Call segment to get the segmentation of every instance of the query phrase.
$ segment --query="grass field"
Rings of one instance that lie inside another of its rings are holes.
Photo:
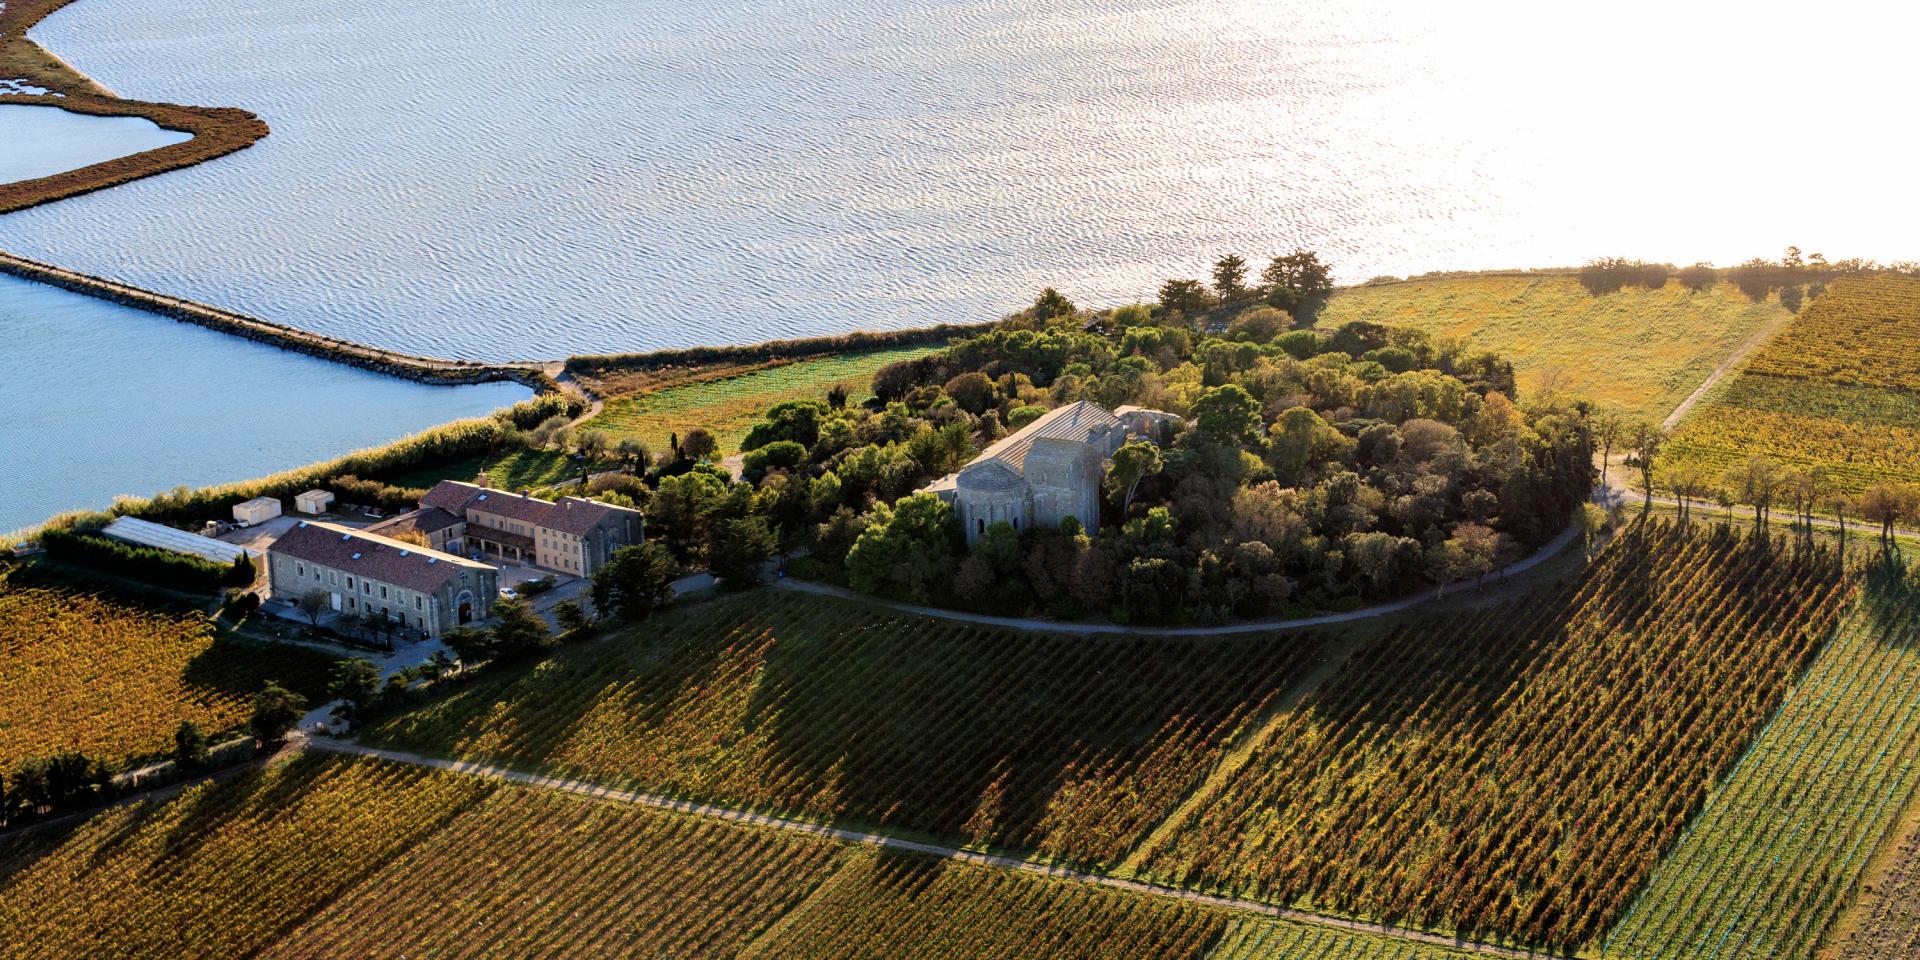
[[[562,481],[579,479],[582,467],[565,452],[556,450],[515,448],[507,451],[472,457],[424,468],[376,478],[395,486],[425,489],[447,479],[472,482],[483,475],[491,487],[504,490],[538,489]],[[610,465],[596,465],[595,470],[610,469]]]
[[[1654,291],[1632,288],[1600,297],[1590,296],[1572,275],[1514,275],[1486,274],[1348,288],[1334,297],[1318,322],[1323,328],[1357,320],[1421,329],[1438,336],[1469,338],[1478,349],[1497,351],[1514,362],[1523,393],[1538,389],[1545,377],[1557,378],[1561,389],[1618,411],[1659,421],[1756,332],[1787,315],[1776,302],[1753,303],[1727,284],[1696,294],[1676,282]]]
[[[1794,322],[1750,358],[1740,373],[1721,386],[1682,423],[1667,447],[1668,466],[1696,462],[1715,476],[1758,452],[1796,469],[1822,469],[1837,488],[1853,494],[1879,481],[1908,482],[1920,480],[1920,354],[1920,279],[1889,276],[1841,278],[1812,302]]]
[[[174,729],[189,718],[210,734],[242,727],[251,711],[251,698],[268,678],[315,695],[323,690],[332,658],[309,650],[218,639],[215,626],[196,610],[139,595],[70,586],[25,586],[0,586],[0,770],[11,770],[20,760],[74,750],[111,763],[171,750]]]
[[[1856,885],[1865,864],[1920,782],[1920,588],[1883,574],[1873,579],[1826,649],[1656,871],[1632,909],[1607,938],[1608,955],[1647,958],[1739,958],[1806,957]],[[1863,954],[1880,958],[1912,955],[1896,951]]]
[[[848,388],[851,402],[860,402],[872,395],[868,386],[874,371],[892,362],[927,355],[938,347],[909,347],[799,361],[760,368],[747,373],[670,386],[661,389],[608,400],[602,412],[584,425],[584,429],[602,430],[617,437],[637,437],[656,451],[666,451],[669,434],[683,435],[699,426],[712,432],[725,452],[734,452],[743,436],[771,405],[791,399],[823,399],[830,388],[838,383]]]
[[[489,679],[368,731],[369,742],[490,761],[769,811],[876,826],[1099,864],[1115,861],[1169,813],[1241,727],[1310,670],[1322,648],[1314,635],[1206,639],[1134,637],[1089,639],[1009,632],[896,615],[841,601],[762,591],[693,608],[590,647],[571,649],[538,666]]]
[[[194,786],[172,799],[114,808],[77,823],[0,836],[0,958],[95,958],[501,957],[912,957],[924,960],[1030,957],[1112,958],[1119,960],[1302,958],[1457,960],[1467,954],[1074,882],[882,851],[818,837],[733,824],[369,760],[309,755],[221,783]]]

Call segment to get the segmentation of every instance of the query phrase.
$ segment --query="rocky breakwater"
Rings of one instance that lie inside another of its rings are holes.
[[[541,393],[558,388],[553,375],[561,365],[530,361],[488,363],[420,357],[295,328],[213,306],[142,289],[0,251],[0,272],[105,300],[287,350],[425,383],[454,385],[506,381],[519,382]]]

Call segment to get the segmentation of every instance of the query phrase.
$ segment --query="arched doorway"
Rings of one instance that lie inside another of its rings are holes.
[[[457,610],[458,624],[464,625],[473,621],[473,596],[471,592],[462,592],[457,599]]]

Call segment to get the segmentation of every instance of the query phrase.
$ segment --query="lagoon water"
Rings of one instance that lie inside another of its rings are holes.
[[[0,184],[48,176],[191,139],[191,134],[164,129],[147,119],[136,117],[101,117],[44,106],[0,103],[0,143],[7,145],[0,152]]]
[[[105,508],[117,493],[148,494],[183,483],[195,486],[251,478],[386,441],[432,425],[497,409],[530,395],[530,390],[511,382],[444,388],[414,383],[280,350],[59,289],[0,274],[0,341],[12,361],[0,383],[0,533],[33,525],[55,512],[77,508]],[[32,344],[32,352],[13,353],[21,344]]]
[[[255,109],[274,129],[260,145],[212,163],[0,219],[0,247],[338,335],[452,358],[511,359],[989,318],[1021,305],[1048,283],[1093,305],[1143,297],[1166,275],[1198,275],[1217,253],[1318,248],[1346,280],[1435,269],[1567,264],[1602,254],[1729,263],[1796,244],[1836,256],[1920,257],[1920,192],[1911,188],[1905,103],[1914,8],[1840,0],[1810,18],[1802,7],[1767,3],[1417,4],[1388,0],[870,0],[500,0],[457,7],[407,0],[232,4],[223,0],[81,0],[34,29],[39,42],[127,96]]]

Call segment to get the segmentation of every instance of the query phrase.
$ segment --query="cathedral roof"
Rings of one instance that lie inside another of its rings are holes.
[[[969,465],[969,469],[985,461],[997,461],[1006,465],[1016,473],[1023,473],[1026,455],[1034,440],[1041,438],[1061,439],[1085,444],[1109,430],[1123,427],[1122,422],[1102,407],[1087,401],[1077,401],[1050,411],[1026,426],[993,444]]]
[[[977,460],[961,471],[957,477],[957,486],[971,491],[990,492],[1017,489],[1027,485],[1027,479],[1000,460]]]

